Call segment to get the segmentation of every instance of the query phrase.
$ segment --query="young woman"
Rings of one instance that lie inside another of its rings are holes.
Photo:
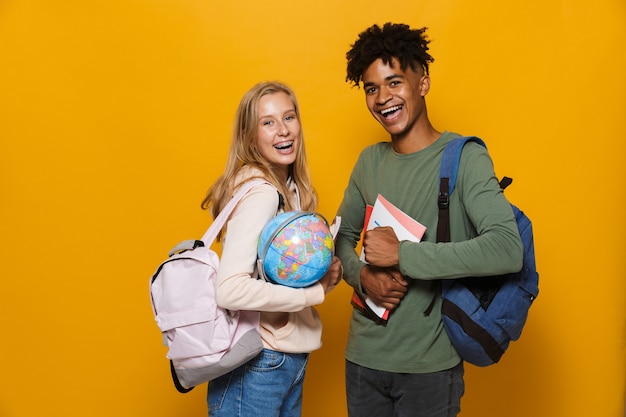
[[[335,257],[329,270],[319,282],[307,288],[294,288],[273,284],[257,278],[257,242],[263,228],[279,211],[316,210],[316,194],[309,175],[297,101],[291,89],[281,83],[267,82],[255,85],[243,96],[237,111],[230,152],[225,172],[210,188],[202,204],[202,209],[210,208],[214,218],[242,184],[252,179],[264,179],[267,183],[254,187],[240,202],[228,221],[222,236],[222,251],[217,278],[217,302],[222,307],[233,310],[261,311],[260,331],[264,348],[257,357],[231,372],[209,383],[208,400],[209,416],[282,417],[301,416],[303,380],[309,353],[321,346],[321,321],[313,306],[323,303],[326,294],[341,280],[342,268],[339,259]]]

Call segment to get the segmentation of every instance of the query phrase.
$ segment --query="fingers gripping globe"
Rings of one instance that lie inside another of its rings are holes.
[[[262,276],[272,282],[298,288],[310,286],[319,280],[327,271],[331,264],[334,253],[334,242],[328,223],[324,217],[317,213],[311,212],[292,212],[280,213],[266,225],[261,233],[258,244],[258,256],[259,270]]]

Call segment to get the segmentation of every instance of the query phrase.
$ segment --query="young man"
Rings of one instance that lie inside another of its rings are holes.
[[[431,82],[428,71],[433,59],[429,54],[425,29],[411,29],[408,25],[387,23],[382,28],[375,25],[362,32],[347,54],[347,80],[357,87],[362,85],[368,110],[391,136],[391,141],[378,143],[363,150],[353,170],[338,213],[342,218],[336,249],[345,269],[345,280],[357,293],[392,311],[385,327],[354,309],[346,351],[346,390],[350,417],[373,416],[450,417],[458,414],[464,389],[462,360],[449,341],[442,322],[439,280],[475,276],[488,276],[518,271],[522,264],[522,244],[510,205],[501,192],[490,157],[484,147],[468,142],[462,154],[455,191],[451,196],[450,211],[451,243],[436,243],[438,213],[439,169],[443,148],[457,134],[437,131],[429,120],[425,101]],[[360,261],[355,249],[363,228],[366,206],[373,205],[379,194],[428,228],[421,242],[399,241],[391,227],[379,227],[367,232],[363,240],[366,263]]]

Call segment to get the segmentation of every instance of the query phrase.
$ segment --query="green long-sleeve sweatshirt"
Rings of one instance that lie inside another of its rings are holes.
[[[363,150],[353,170],[338,213],[342,220],[335,250],[343,262],[345,282],[361,292],[359,276],[363,264],[355,251],[363,226],[366,205],[373,205],[379,194],[428,228],[421,243],[403,241],[400,246],[399,265],[401,271],[410,281],[409,290],[398,308],[394,310],[386,326],[379,325],[357,312],[353,312],[345,355],[347,360],[369,368],[392,372],[409,373],[435,372],[453,367],[461,360],[445,333],[440,313],[441,305],[439,279],[450,279],[471,276],[489,276],[518,271],[522,264],[523,249],[512,211],[499,186],[490,157],[483,147],[471,142],[465,146],[461,157],[456,186],[450,201],[450,225],[451,243],[435,243],[438,216],[439,168],[444,147],[456,135],[445,131],[437,141],[425,149],[411,154],[399,154],[394,152],[389,142],[375,144]],[[434,297],[437,301],[429,316],[423,314]]]

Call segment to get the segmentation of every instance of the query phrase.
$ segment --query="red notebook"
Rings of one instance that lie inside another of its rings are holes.
[[[399,240],[407,240],[419,242],[426,231],[426,227],[405,213],[379,194],[374,206],[367,205],[365,213],[363,235],[368,230],[381,226],[391,226],[396,234]],[[354,291],[351,300],[353,307],[362,314],[380,324],[386,325],[390,315],[390,310],[384,308],[377,305],[367,296]],[[362,248],[360,257],[361,261],[366,262],[364,253]]]

